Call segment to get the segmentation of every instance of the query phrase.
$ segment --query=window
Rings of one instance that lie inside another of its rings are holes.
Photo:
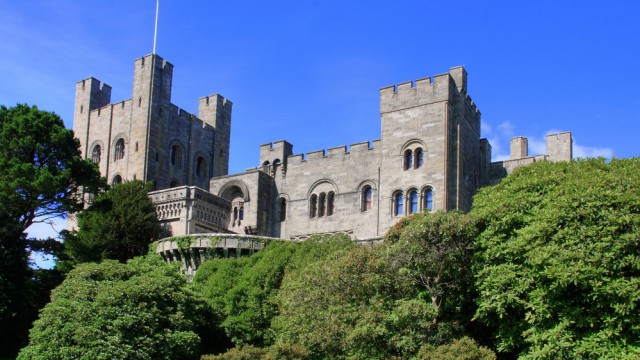
[[[394,216],[399,216],[403,214],[403,196],[402,192],[399,192],[394,195],[393,203],[394,201]]]
[[[112,180],[112,184],[121,184],[122,182],[122,177],[120,175],[116,175]]]
[[[171,149],[171,154],[170,158],[171,164],[179,169],[183,168],[182,167],[182,164],[183,156],[181,147],[178,145],[173,145]]]
[[[334,192],[329,192],[327,196],[327,212],[326,210],[327,216],[329,216],[333,215],[335,211],[334,200],[335,196]]]
[[[100,145],[96,145],[93,149],[92,154],[92,162],[96,164],[99,164],[101,159],[101,149]]]
[[[419,205],[418,198],[418,194],[416,191],[412,191],[409,195],[409,199],[408,199],[410,202],[409,206],[409,210],[410,214],[417,213],[418,211],[418,203]]]
[[[424,158],[423,150],[420,148],[419,148],[415,150],[415,158],[416,156],[415,163],[415,167],[418,168],[422,167],[423,166]]]
[[[310,203],[310,217],[312,218],[316,217],[317,213],[317,196],[318,195],[314,194],[311,196]]]
[[[326,195],[325,193],[321,193],[319,197],[318,216],[321,217],[325,215],[325,211],[326,207],[325,208]]]
[[[413,154],[412,150],[406,150],[404,156],[404,160],[405,164],[404,169],[407,170],[412,168],[413,166]]]
[[[424,206],[424,210],[432,211],[433,209],[433,191],[430,189],[426,189],[424,192],[423,196]]]
[[[202,157],[198,157],[196,161],[196,175],[199,176],[204,176],[206,173],[206,163],[204,158]]]
[[[281,165],[281,161],[279,159],[275,159],[273,162],[273,172],[272,176],[275,177],[277,176],[277,173]]]
[[[240,206],[239,211],[239,216],[238,214],[239,221],[238,223],[239,225],[241,220],[242,222],[244,215],[243,217],[244,213],[244,207],[242,206]]]
[[[234,225],[238,218],[238,208],[236,207],[234,207],[233,212],[233,219]]]
[[[283,222],[286,220],[286,210],[287,206],[286,199],[281,197],[279,205],[280,215],[280,221]]]
[[[269,161],[265,161],[262,165],[262,171],[268,174],[270,173],[270,163]]]
[[[117,141],[115,146],[114,161],[116,161],[120,160],[124,158],[125,150],[125,145],[124,138],[123,140],[122,138]]]
[[[361,209],[362,211],[366,211],[372,209],[372,205],[373,193],[372,188],[369,186],[365,186],[363,190],[362,199],[362,204]]]

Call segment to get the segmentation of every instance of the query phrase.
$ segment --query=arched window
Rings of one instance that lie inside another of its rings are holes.
[[[169,185],[170,188],[173,188],[179,186],[179,184],[177,180],[172,180]]]
[[[239,221],[242,221],[244,217],[244,207],[242,206],[240,206],[239,211],[239,216],[238,214]],[[239,223],[240,225],[240,222]]]
[[[238,218],[238,208],[236,207],[234,207],[233,212],[233,218],[234,224],[235,222]]]
[[[430,189],[426,189],[424,192],[423,196],[424,206],[423,205],[424,210],[432,211],[433,209],[433,191]]]
[[[413,166],[413,154],[412,150],[406,150],[404,156],[404,160],[405,164],[404,169],[407,170],[412,168]]]
[[[408,199],[410,203],[409,206],[409,210],[410,214],[417,213],[418,211],[418,207],[419,203],[418,199],[418,195],[417,191],[414,191],[410,192],[409,197]]]
[[[122,177],[120,175],[116,175],[112,180],[112,184],[121,184],[122,182]]]
[[[265,161],[264,163],[263,161],[262,168],[263,172],[267,173],[268,175],[270,172],[270,163],[269,161]]]
[[[125,145],[124,138],[123,140],[122,138],[117,141],[115,146],[114,161],[120,160],[124,158],[125,150]]]
[[[403,196],[402,192],[399,192],[394,195],[394,216],[399,216],[403,214]]]
[[[178,169],[182,169],[182,165],[183,155],[181,147],[178,145],[173,145],[171,149],[170,160],[172,165],[178,168]]]
[[[333,215],[335,211],[334,200],[335,195],[334,192],[329,192],[327,196],[327,212],[326,210],[327,216],[329,216]]]
[[[279,205],[280,215],[280,221],[283,222],[286,220],[286,214],[287,206],[286,199],[281,197]]]
[[[101,146],[99,145],[95,145],[92,151],[92,162],[96,164],[99,164],[101,159]]]
[[[418,168],[422,167],[423,166],[424,158],[423,150],[421,148],[417,148],[415,151],[415,167]]]
[[[317,196],[318,195],[314,194],[311,196],[310,203],[310,217],[312,218],[316,217],[317,213]]]
[[[204,176],[206,173],[206,162],[204,158],[202,157],[198,157],[196,161],[196,175],[199,176]]]
[[[318,216],[321,217],[325,215],[325,211],[326,207],[325,208],[326,195],[325,193],[321,193],[319,197]]]
[[[362,204],[361,209],[362,211],[366,211],[372,209],[373,192],[371,187],[366,185],[363,189],[362,198]]]
[[[281,161],[279,159],[275,159],[273,162],[272,168],[273,172],[272,176],[275,177],[276,177],[279,169],[281,165]]]

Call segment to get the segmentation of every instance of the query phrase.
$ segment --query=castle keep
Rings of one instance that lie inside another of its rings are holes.
[[[110,87],[92,78],[77,83],[74,123],[75,134],[80,139],[84,155],[98,163],[102,174],[111,183],[135,178],[153,182],[155,189],[150,196],[157,205],[158,218],[173,235],[219,232],[258,235],[291,239],[303,239],[314,233],[345,233],[357,239],[379,238],[400,218],[417,212],[441,210],[469,211],[473,196],[480,187],[495,184],[515,168],[540,160],[569,161],[572,157],[572,138],[569,132],[547,135],[547,154],[529,157],[526,137],[517,137],[511,140],[511,159],[491,163],[491,144],[480,136],[480,113],[467,92],[467,74],[463,67],[452,68],[446,73],[380,89],[381,139],[300,154],[294,154],[292,144],[283,140],[261,144],[257,166],[243,173],[228,175],[229,147],[232,103],[218,94],[200,98],[198,116],[187,113],[171,103],[172,65],[156,55],[149,55],[135,61],[132,99],[110,104]]]

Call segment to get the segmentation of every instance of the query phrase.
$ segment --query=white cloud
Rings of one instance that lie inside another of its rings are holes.
[[[514,128],[513,124],[509,121],[504,121],[497,126],[497,131],[498,129],[499,133],[506,137],[512,137],[514,133]]]
[[[574,140],[573,149],[573,154],[574,158],[584,158],[603,157],[609,159],[614,158],[614,151],[609,148],[597,147],[593,147],[578,145]]]

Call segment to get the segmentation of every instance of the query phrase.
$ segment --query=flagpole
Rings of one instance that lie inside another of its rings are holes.
[[[155,24],[154,33],[153,52],[151,53],[156,54],[156,44],[157,36],[158,20],[159,2],[159,0],[156,0],[156,11]]]

